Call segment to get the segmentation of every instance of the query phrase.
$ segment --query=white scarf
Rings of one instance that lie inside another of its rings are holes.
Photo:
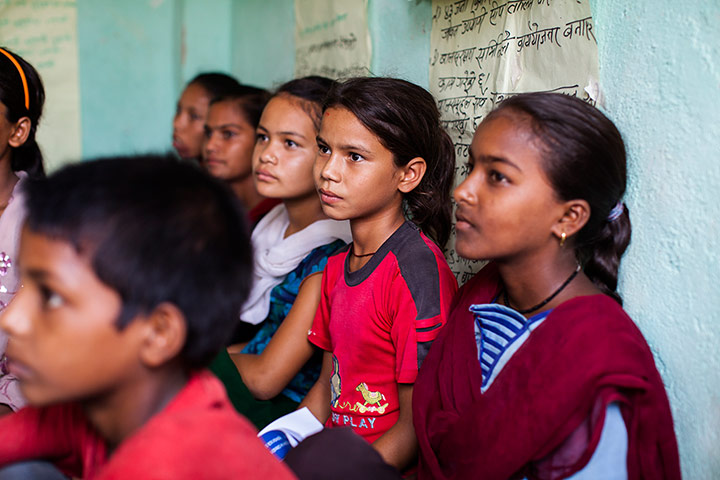
[[[280,204],[267,213],[254,228],[251,239],[254,250],[254,261],[253,284],[248,298],[243,306],[240,315],[242,321],[256,325],[266,319],[270,309],[270,298],[271,290],[283,281],[287,274],[296,268],[299,264],[313,249],[340,239],[349,244],[352,238],[348,221],[320,220],[283,239],[289,224],[289,219],[285,206]]]

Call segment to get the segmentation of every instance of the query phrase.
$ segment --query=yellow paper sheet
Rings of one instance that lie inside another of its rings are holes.
[[[371,44],[367,20],[367,0],[295,0],[296,22],[295,42],[296,46],[295,63],[295,76],[320,75],[335,79],[367,75],[370,67],[371,53]]]
[[[536,91],[552,91],[578,96],[594,104],[599,97],[597,47],[588,0],[434,0],[431,39],[430,72],[430,89],[438,101],[444,125],[456,145],[456,183],[460,183],[467,174],[466,162],[473,133],[484,117],[502,99],[513,94]],[[460,283],[464,283],[481,267],[480,263],[460,258],[454,248],[454,229],[446,256]]]
[[[20,55],[33,65],[40,74],[45,87],[46,99],[43,113],[37,133],[37,139],[44,156],[46,170],[51,171],[68,162],[79,160],[81,156],[81,134],[78,74],[77,19],[76,0],[0,0],[0,43]]]

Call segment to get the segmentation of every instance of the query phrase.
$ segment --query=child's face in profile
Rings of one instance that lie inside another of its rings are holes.
[[[230,182],[247,178],[252,172],[252,158],[255,141],[255,128],[248,122],[236,101],[223,101],[215,103],[210,107],[204,129],[205,133],[203,164],[210,174],[216,177]]]
[[[101,282],[94,273],[87,258],[79,255],[73,246],[66,242],[53,239],[25,228],[22,235],[19,257],[19,268],[22,287],[0,318],[0,325],[9,335],[7,353],[10,371],[19,378],[22,392],[30,404],[40,406],[67,401],[106,401],[110,398],[123,399],[122,392],[127,392],[140,367],[138,353],[143,323],[134,320],[121,330],[114,325],[121,309],[121,299],[117,292]]]
[[[181,158],[192,159],[201,157],[204,134],[204,126],[210,100],[208,92],[201,86],[197,84],[191,84],[186,87],[178,101],[173,122],[173,146]]]
[[[565,213],[564,203],[560,202],[542,167],[542,153],[537,147],[537,140],[524,124],[509,114],[501,114],[481,123],[474,135],[470,148],[469,163],[471,170],[467,178],[454,190],[454,198],[458,206],[456,212],[456,251],[463,257],[473,259],[494,260],[504,260],[522,255],[533,255],[549,245],[556,246],[557,240],[550,229]]]

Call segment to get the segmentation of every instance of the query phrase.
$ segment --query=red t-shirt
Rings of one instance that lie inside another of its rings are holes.
[[[53,462],[66,474],[88,480],[101,480],[142,478],[165,479],[216,479],[257,478],[282,480],[295,478],[289,470],[275,459],[256,436],[256,432],[249,422],[237,414],[227,398],[221,383],[210,372],[202,372],[193,376],[188,383],[166,407],[120,445],[108,459],[105,441],[91,428],[79,404],[66,404],[42,408],[27,407],[14,414],[0,419],[0,430],[3,440],[0,444],[0,466],[31,459],[43,459]]]
[[[330,258],[323,274],[321,299],[308,339],[320,348],[333,353],[331,415],[327,426],[349,426],[371,443],[397,423],[399,415],[398,383],[412,384],[432,342],[446,321],[451,300],[457,288],[457,283],[440,249],[411,222],[406,222],[382,245],[365,266],[353,272],[348,269],[348,249]]]

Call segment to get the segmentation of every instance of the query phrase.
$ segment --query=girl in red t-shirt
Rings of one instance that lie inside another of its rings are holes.
[[[325,426],[348,426],[374,445],[385,461],[401,470],[408,467],[418,450],[412,423],[411,398],[416,374],[431,344],[446,319],[451,298],[458,286],[440,250],[449,237],[451,208],[449,195],[454,171],[454,145],[441,127],[436,102],[426,90],[403,80],[384,78],[355,78],[332,89],[323,107],[323,118],[317,141],[319,150],[314,171],[324,213],[332,219],[350,219],[353,244],[329,259],[323,277],[321,301],[308,339],[325,351],[321,376],[303,402]]]

